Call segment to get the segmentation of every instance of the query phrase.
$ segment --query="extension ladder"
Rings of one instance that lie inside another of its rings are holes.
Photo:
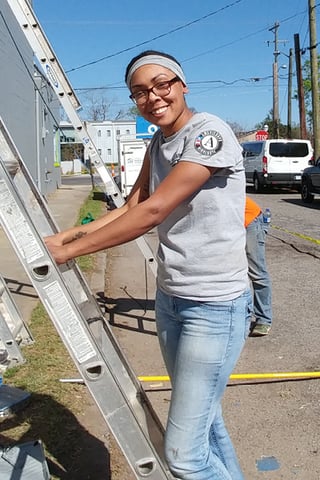
[[[113,334],[87,284],[74,261],[57,267],[43,241],[43,237],[57,232],[57,228],[47,206],[27,170],[5,126],[0,117],[0,222],[19,259],[84,381],[121,449],[137,479],[166,480],[173,479],[163,460],[163,428],[145,393],[122,353]],[[10,173],[6,166],[10,164]]]

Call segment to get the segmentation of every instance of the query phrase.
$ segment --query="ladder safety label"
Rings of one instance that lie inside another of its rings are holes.
[[[54,315],[61,329],[66,337],[73,352],[80,364],[85,362],[94,357],[96,354],[95,350],[89,339],[88,335],[78,319],[75,313],[71,307],[62,289],[57,281],[55,281],[43,288],[49,298],[46,301],[48,306]]]
[[[10,191],[7,187],[3,179],[0,179],[0,204],[1,206],[0,215],[3,221],[7,226],[8,231],[14,236],[18,250],[28,263],[30,263],[44,256],[42,250],[36,241],[30,227],[20,211],[17,207],[16,203]]]

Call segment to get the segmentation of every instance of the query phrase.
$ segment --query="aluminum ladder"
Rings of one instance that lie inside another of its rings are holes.
[[[168,480],[173,479],[163,459],[163,428],[145,393],[122,353],[114,336],[86,282],[74,261],[57,267],[46,247],[42,237],[58,231],[48,207],[29,174],[3,122],[0,117],[0,223],[15,251],[30,280],[76,366],[83,380],[101,412],[110,430],[122,451],[137,479]]]

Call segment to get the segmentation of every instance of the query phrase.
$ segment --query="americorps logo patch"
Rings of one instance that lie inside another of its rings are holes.
[[[208,156],[216,154],[221,148],[223,143],[223,139],[220,133],[216,131],[212,130],[209,130],[202,132],[196,137],[194,145],[196,150],[202,154]]]

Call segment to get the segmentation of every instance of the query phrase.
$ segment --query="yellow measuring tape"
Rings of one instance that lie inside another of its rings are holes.
[[[229,378],[232,380],[237,380],[260,379],[273,379],[308,378],[320,378],[320,371],[313,371],[309,372],[289,372],[267,373],[255,373],[235,374],[231,374]],[[169,376],[163,375],[165,376],[138,376],[138,380],[142,382],[169,382],[170,380]]]
[[[278,226],[272,225],[272,228],[276,230],[279,230],[292,235],[319,245],[320,245],[320,240],[306,235],[295,232],[293,232]]]

